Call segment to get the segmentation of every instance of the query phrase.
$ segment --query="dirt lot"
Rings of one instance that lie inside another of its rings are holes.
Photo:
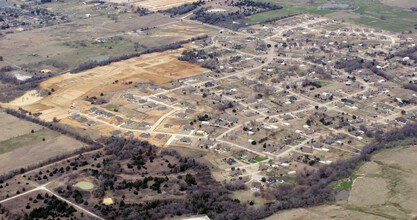
[[[180,61],[176,58],[183,50],[182,48],[177,50],[168,51],[161,53],[155,53],[110,64],[111,65],[99,67],[76,74],[64,74],[50,79],[42,83],[41,87],[55,92],[38,102],[24,107],[24,109],[33,112],[42,112],[41,118],[51,121],[54,116],[60,119],[68,116],[66,109],[70,108],[74,102],[79,110],[82,107],[88,108],[90,104],[82,100],[87,96],[99,96],[101,92],[105,93],[125,88],[129,86],[128,82],[138,82],[149,81],[157,85],[170,82],[172,80],[188,77],[200,74],[207,70],[196,64],[190,64],[184,61]]]
[[[326,205],[305,209],[295,209],[282,212],[268,218],[267,219],[346,219],[411,219],[417,217],[417,190],[415,186],[417,183],[417,171],[414,170],[417,165],[415,158],[417,155],[417,146],[412,146],[388,150],[385,150],[372,157],[372,161],[363,165],[356,173],[359,177],[354,180],[348,201],[340,201],[333,205]]]
[[[36,131],[41,129],[42,127],[38,125],[19,119],[15,117],[2,112],[0,112],[0,125],[1,129],[0,136],[0,142],[5,140],[25,134],[30,133],[32,129],[33,130]]]
[[[163,10],[174,7],[179,6],[186,3],[191,3],[195,1],[196,0],[142,0],[144,1],[139,1],[131,4],[137,7],[141,7],[146,8],[153,11]],[[119,1],[121,0],[117,0],[115,1]]]

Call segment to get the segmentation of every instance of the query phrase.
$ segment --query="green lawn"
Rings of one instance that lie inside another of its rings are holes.
[[[0,142],[0,154],[6,153],[12,151],[21,147],[23,147],[43,142],[43,139],[48,140],[59,136],[60,134],[57,132],[44,128],[43,129],[36,131],[33,133],[29,133]]]
[[[263,158],[258,156],[252,161],[250,162],[252,163],[256,163],[261,162],[267,159],[265,158]]]
[[[287,177],[277,178],[282,180],[286,183],[291,184],[295,183],[295,177],[293,176],[285,176]]]

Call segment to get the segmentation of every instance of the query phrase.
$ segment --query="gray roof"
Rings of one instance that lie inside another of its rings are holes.
[[[160,134],[155,137],[155,138],[159,140],[161,140],[166,136],[164,134]]]
[[[97,124],[97,122],[95,121],[90,121],[85,124],[85,125],[89,126],[93,126]]]
[[[141,133],[139,136],[143,138],[149,138],[150,136],[150,134],[148,133]]]
[[[109,133],[112,135],[117,135],[121,134],[121,131],[119,130],[115,130]]]
[[[88,110],[93,113],[99,109],[96,107],[92,107]]]
[[[78,114],[74,115],[73,115],[68,118],[73,119],[75,120],[80,118],[81,116]]]
[[[81,118],[77,119],[77,122],[84,123],[82,122],[86,122],[89,120],[86,118]]]
[[[186,109],[185,113],[190,114],[196,113],[195,112],[195,110],[191,109]]]
[[[187,143],[191,142],[191,139],[187,137],[184,137],[179,140],[182,142],[186,142]]]
[[[183,128],[183,130],[188,131],[195,130],[195,128],[189,125],[185,125]]]
[[[150,123],[146,122],[140,122],[139,125],[141,127],[146,127],[150,126]]]
[[[159,111],[163,111],[167,110],[167,107],[165,106],[163,106],[156,109]]]
[[[128,131],[123,134],[126,136],[132,136],[133,134],[133,132],[132,131]]]

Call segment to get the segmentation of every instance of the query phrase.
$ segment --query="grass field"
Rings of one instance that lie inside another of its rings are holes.
[[[12,151],[18,148],[34,144],[36,144],[40,143],[45,140],[45,141],[56,137],[60,135],[60,134],[54,131],[47,129],[43,128],[43,129],[36,131],[33,133],[29,133],[0,142],[0,154],[1,154]]]
[[[415,23],[417,23],[417,13],[412,12],[403,8],[385,4],[371,0],[345,0],[344,2],[353,4],[358,8],[355,10],[320,10],[318,7],[328,1],[322,0],[317,0],[313,3],[309,3],[305,0],[283,1],[285,0],[257,0],[259,1],[275,3],[284,7],[284,9],[252,15],[246,19],[246,23],[253,24],[262,22],[269,18],[277,17],[287,15],[301,13],[309,13],[319,15],[324,15],[340,19],[344,19],[348,21],[373,27],[398,32],[412,30]]]
[[[130,54],[143,51],[144,47],[139,44],[138,48],[135,52],[134,44],[139,42],[139,38],[131,38],[124,36],[126,37],[118,37],[108,38],[105,43],[96,44],[92,41],[71,41],[62,43],[58,43],[55,45],[59,48],[63,48],[71,50],[70,54],[66,55],[65,63],[71,66],[76,66],[82,63],[89,61],[89,57],[108,55],[111,56],[116,56],[124,54]]]
[[[29,133],[33,130],[36,131],[42,129],[42,127],[40,126],[15,117],[7,114],[3,112],[0,112],[0,126],[1,130],[0,135],[0,143],[3,141]]]
[[[317,219],[415,219],[417,215],[417,190],[415,186],[417,183],[417,173],[415,169],[417,162],[415,158],[417,155],[417,146],[408,146],[391,149],[386,149],[379,152],[372,156],[369,162],[364,163],[355,170],[355,175],[347,179],[343,179],[333,184],[332,187],[337,190],[348,190],[350,193],[348,201],[340,201],[322,205],[306,209],[294,209],[278,213],[266,219]],[[406,142],[411,140],[405,140]]]

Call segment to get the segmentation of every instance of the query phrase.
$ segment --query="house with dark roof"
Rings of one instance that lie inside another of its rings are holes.
[[[157,105],[155,103],[151,102],[147,104],[147,107],[150,108],[155,108]]]
[[[273,178],[270,178],[266,180],[266,183],[271,184],[276,184],[277,182],[277,180]]]
[[[268,166],[263,164],[261,164],[258,169],[260,171],[264,171],[268,169]]]
[[[233,116],[228,119],[229,122],[234,123],[238,122],[238,119],[235,117]]]
[[[281,158],[279,158],[278,161],[280,163],[288,163],[292,161],[288,158],[286,157],[285,157]]]
[[[236,161],[234,158],[228,158],[228,160],[226,162],[227,164],[232,165],[237,162]]]
[[[332,139],[328,138],[324,140],[324,143],[330,145],[334,143],[335,141]]]
[[[139,105],[140,104],[143,104],[147,102],[147,100],[143,99],[142,99],[138,100]]]
[[[203,85],[206,87],[210,87],[215,86],[215,84],[211,82],[207,82]]]
[[[164,134],[160,134],[155,137],[155,138],[159,140],[161,140],[165,138],[165,135]]]
[[[166,106],[162,106],[156,109],[159,111],[163,111],[167,110],[167,107]]]
[[[157,98],[160,99],[167,99],[168,97],[167,96],[163,94],[161,94],[157,95]]]
[[[139,127],[146,128],[147,127],[151,127],[151,124],[147,122],[140,122],[139,125]]]
[[[174,115],[177,117],[180,118],[185,118],[187,115],[184,113],[178,113]]]
[[[313,147],[315,148],[319,148],[323,147],[323,144],[319,142],[315,142],[314,144],[313,142]]]
[[[184,131],[190,131],[195,130],[195,128],[189,125],[185,125],[183,128]]]
[[[173,102],[177,101],[177,98],[171,97],[170,98],[169,96],[168,101]]]
[[[230,172],[230,176],[238,176],[243,174],[238,170],[235,170]]]
[[[148,133],[142,133],[138,136],[144,138],[149,138],[150,136],[150,134]]]
[[[185,113],[188,114],[194,114],[195,112],[195,110],[191,109],[187,108],[189,109],[186,109]]]
[[[95,121],[90,121],[84,124],[88,126],[93,126],[97,124],[97,122]]]
[[[186,143],[190,143],[191,141],[191,139],[187,137],[184,137],[180,139],[180,142]]]
[[[119,130],[115,130],[109,133],[114,136],[117,135],[121,134],[122,132]]]
[[[126,136],[133,136],[133,132],[131,131],[127,131],[123,134]]]
[[[88,119],[86,118],[80,118],[76,120],[78,121],[76,122],[83,123],[88,121]]]
[[[72,115],[68,118],[75,120],[77,120],[82,117],[78,114],[75,115]]]
[[[396,118],[395,119],[395,120],[402,123],[406,123],[407,121],[408,120],[403,117],[398,117]]]
[[[91,107],[89,110],[89,112],[94,113],[99,109],[96,107]]]
[[[295,118],[290,115],[284,115],[282,116],[284,120],[290,120]]]

